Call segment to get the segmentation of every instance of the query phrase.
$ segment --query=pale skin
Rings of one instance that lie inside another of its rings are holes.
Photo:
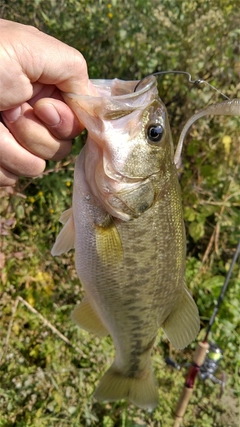
[[[80,52],[52,37],[41,32],[35,28],[10,21],[0,19],[0,157],[0,186],[13,186],[20,176],[34,177],[39,175],[44,171],[47,159],[59,160],[65,157],[71,150],[71,140],[83,130],[83,126],[79,123],[71,110],[63,100],[61,93],[66,92],[94,95],[95,91],[89,79],[86,62]]]

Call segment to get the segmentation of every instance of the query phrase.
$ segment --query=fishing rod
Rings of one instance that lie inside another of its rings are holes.
[[[203,341],[198,343],[193,357],[193,361],[189,369],[188,373],[183,390],[176,408],[175,414],[175,418],[174,427],[180,427],[185,413],[190,399],[193,392],[194,384],[196,378],[199,373],[201,377],[203,379],[209,377],[212,379],[215,378],[212,374],[216,365],[217,368],[217,362],[222,358],[222,354],[220,349],[216,346],[209,344],[208,340],[211,329],[222,302],[230,280],[234,266],[240,253],[240,239],[239,241],[229,269],[215,307],[207,328],[207,330]],[[210,374],[206,374],[208,373],[200,370],[203,367],[207,352],[209,352],[210,356],[209,361],[210,359]],[[221,382],[216,379],[215,382]]]

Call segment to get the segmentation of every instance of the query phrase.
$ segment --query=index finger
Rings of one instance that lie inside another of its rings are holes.
[[[0,20],[1,26],[0,52],[1,72],[0,88],[1,96],[0,109],[3,110],[14,107],[28,100],[34,96],[34,88],[37,82],[41,84],[54,85],[64,92],[70,92],[84,94],[94,94],[94,88],[89,79],[86,61],[80,52],[60,41],[40,31],[33,27],[5,20]]]

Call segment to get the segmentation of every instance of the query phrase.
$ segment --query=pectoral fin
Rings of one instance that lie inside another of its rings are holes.
[[[81,303],[76,306],[71,315],[72,320],[79,326],[83,329],[102,337],[108,335],[109,333],[108,331],[103,324],[98,315],[91,305],[88,298],[86,296]]]
[[[176,307],[166,320],[162,326],[168,338],[171,343],[176,349],[180,349],[185,347],[193,341],[196,337],[199,331],[200,326],[200,322],[197,307],[192,297],[185,287],[183,292],[182,297]]]
[[[73,217],[72,213],[72,209],[67,210],[63,212],[63,213],[60,218],[60,221],[64,224],[65,224],[56,239],[56,241],[50,253],[54,256],[60,255],[63,253],[67,252],[71,249],[74,248],[75,242],[75,230]]]
[[[102,225],[95,224],[96,240],[96,245],[97,253],[102,262],[104,266],[109,267],[121,263],[123,258],[123,251],[121,239],[117,228],[113,221],[109,219],[109,223]]]

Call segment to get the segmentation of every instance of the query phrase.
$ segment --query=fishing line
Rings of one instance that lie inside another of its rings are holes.
[[[189,401],[193,392],[194,383],[197,376],[199,372],[205,361],[205,358],[208,351],[211,350],[211,344],[208,343],[208,337],[212,326],[214,322],[221,303],[222,302],[230,280],[234,266],[240,253],[240,240],[239,240],[235,253],[232,260],[231,265],[228,272],[216,305],[210,320],[208,326],[205,337],[203,341],[198,343],[193,357],[193,361],[191,365],[186,379],[185,384],[176,409],[175,416],[176,414],[174,425],[173,427],[180,427]],[[214,354],[217,355],[219,361],[222,356],[220,351],[219,352]],[[213,362],[217,363],[214,357]],[[217,350],[221,350],[217,347],[216,345]]]
[[[214,309],[213,313],[209,322],[205,337],[203,341],[206,342],[208,338],[210,331],[214,322],[219,309],[224,297],[224,295],[228,286],[234,266],[240,253],[240,240],[239,240],[232,262],[227,275],[223,286],[216,305]]]
[[[203,83],[220,94],[225,98],[229,100],[230,98],[228,97],[218,89],[216,88],[205,80],[201,79],[199,79],[193,80],[191,74],[185,71],[175,70],[176,71],[170,70],[166,71],[161,71],[152,73],[142,78],[137,84],[134,89],[134,92],[136,92],[138,87],[139,87],[144,80],[149,77],[154,76],[169,74],[183,74],[188,76],[188,80],[191,84],[195,84],[198,85]]]

